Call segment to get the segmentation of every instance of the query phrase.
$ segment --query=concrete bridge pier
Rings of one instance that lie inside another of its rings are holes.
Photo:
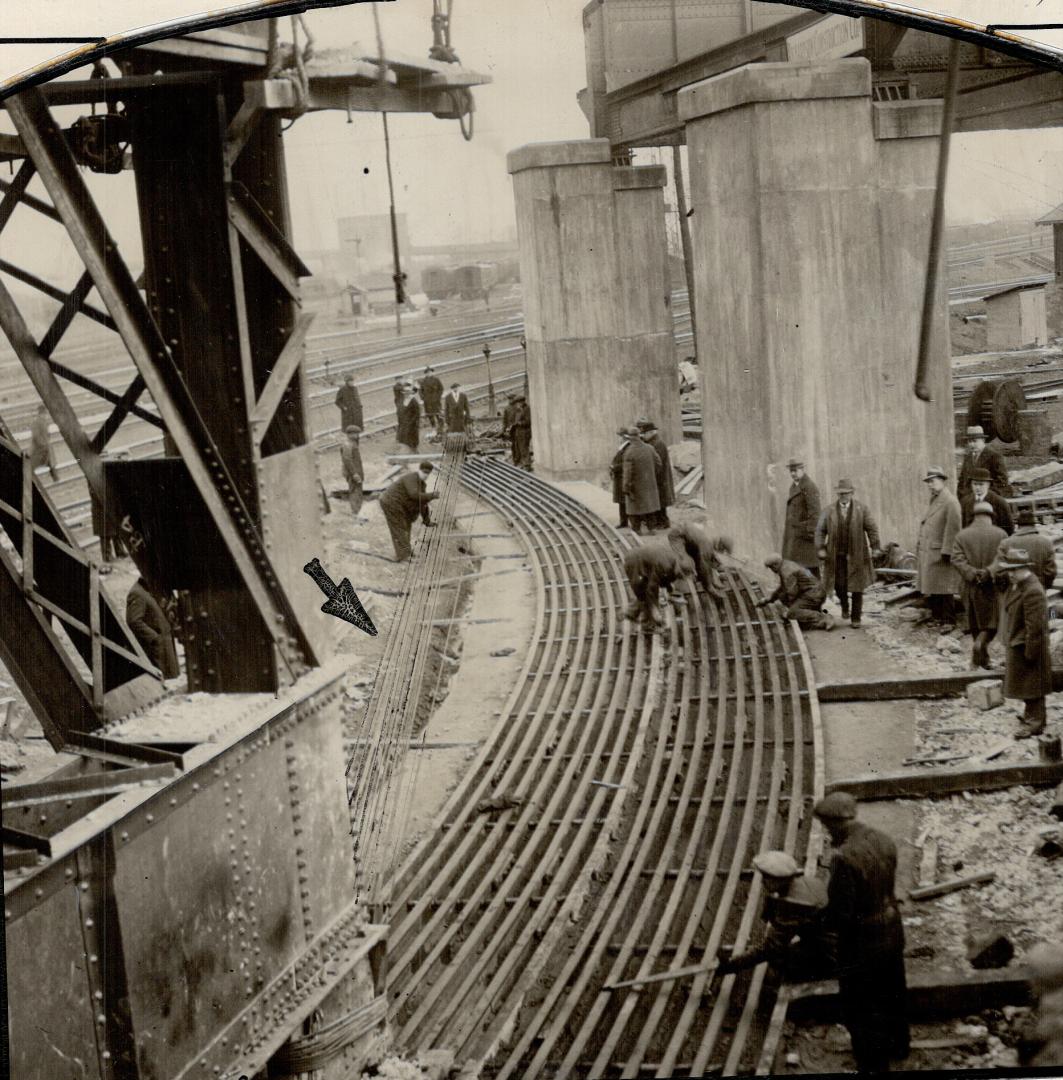
[[[823,63],[755,63],[695,84],[678,93],[689,153],[696,316],[702,384],[705,500],[714,524],[734,535],[738,553],[758,560],[780,546],[789,480],[786,463],[793,454],[802,457],[827,502],[838,479],[849,478],[880,523],[883,540],[913,545],[928,497],[921,479],[928,464],[938,464],[955,477],[950,359],[944,273],[934,326],[932,403],[921,402],[912,394],[942,108],[938,102],[871,103],[871,68],[864,58]]]
[[[655,420],[668,443],[681,439],[677,369],[672,324],[663,196],[665,170],[661,167],[614,167],[607,138],[524,145],[507,155],[516,203],[536,471],[547,478],[602,480],[617,446],[616,429],[644,414]]]

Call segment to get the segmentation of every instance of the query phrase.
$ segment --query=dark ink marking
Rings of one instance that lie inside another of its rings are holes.
[[[321,611],[351,623],[371,636],[377,636],[378,631],[362,605],[349,579],[345,578],[337,585],[333,582],[316,557],[305,565],[303,569],[315,582],[328,599],[322,606]]]

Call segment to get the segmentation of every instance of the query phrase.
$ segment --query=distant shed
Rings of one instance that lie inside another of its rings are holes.
[[[1036,283],[1013,286],[984,296],[987,318],[987,349],[992,350],[1006,350],[1031,345],[1046,345],[1048,338],[1044,283]]]

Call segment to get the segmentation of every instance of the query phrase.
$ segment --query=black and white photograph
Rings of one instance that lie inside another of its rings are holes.
[[[1063,1076],[1063,0],[87,0],[5,1],[0,19],[0,793],[4,867],[0,1073],[15,1080],[579,1080],[907,1073],[954,1077]]]

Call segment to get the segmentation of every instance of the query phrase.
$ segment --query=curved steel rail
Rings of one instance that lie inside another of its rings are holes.
[[[763,966],[752,973],[655,983],[638,990],[606,991],[608,985],[710,960],[725,940],[741,946],[754,930],[761,893],[748,868],[754,852],[781,845],[798,853],[808,844],[804,805],[821,784],[809,696],[811,685],[795,628],[766,618],[753,604],[754,586],[732,570],[722,607],[690,591],[683,611],[668,614],[669,643],[620,630],[619,613],[627,598],[620,560],[626,545],[617,532],[575,500],[503,461],[467,458],[462,479],[507,516],[528,551],[539,594],[534,641],[497,728],[441,814],[439,828],[414,851],[393,880],[394,914],[390,952],[392,1023],[399,1045],[410,1051],[444,1045],[496,1077],[698,1075],[710,1069],[751,1072],[761,1055],[771,1000]]]

